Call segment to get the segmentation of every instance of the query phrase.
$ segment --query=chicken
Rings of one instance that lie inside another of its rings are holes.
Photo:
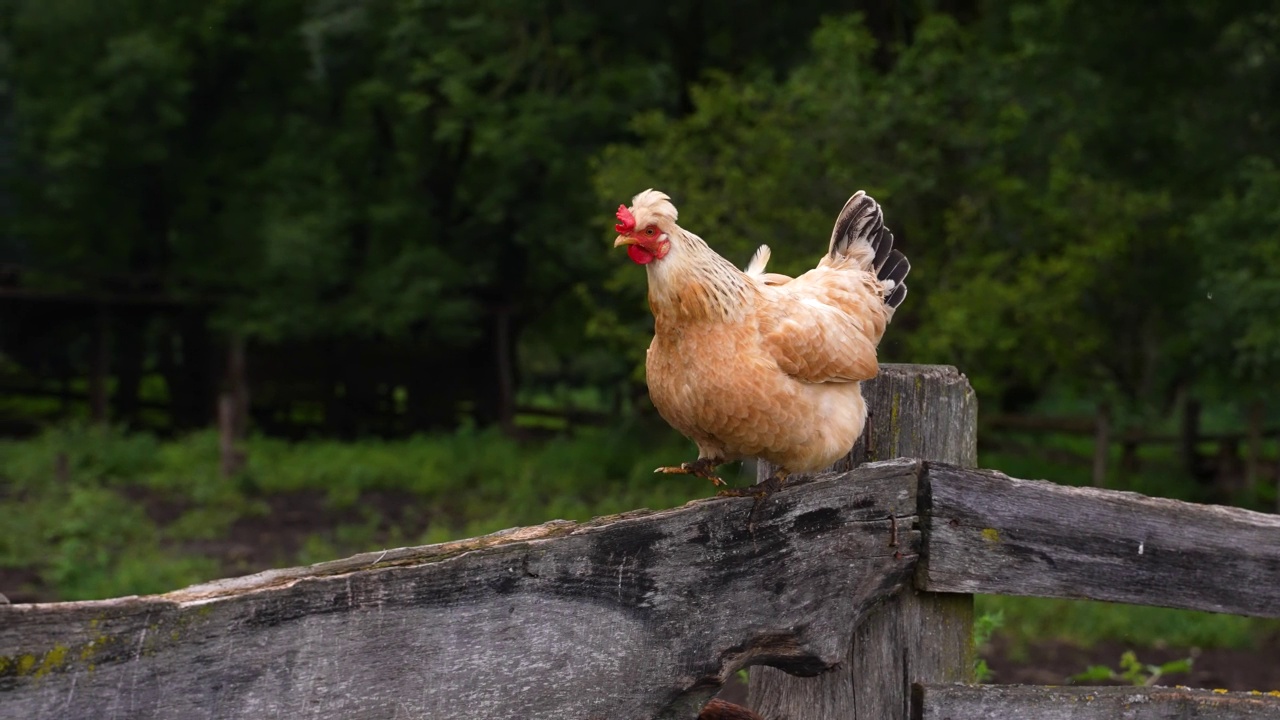
[[[619,206],[616,247],[626,247],[630,259],[646,268],[655,334],[646,356],[646,379],[652,403],[665,421],[698,445],[698,459],[654,472],[692,474],[723,487],[717,466],[741,458],[759,458],[780,466],[763,491],[777,490],[790,474],[823,470],[848,452],[862,433],[868,415],[860,384],[878,373],[877,345],[905,295],[909,261],[896,249],[877,202],[860,190],[849,199],[836,220],[827,251],[816,267],[795,278],[764,271],[771,251],[762,245],[743,272],[715,252],[699,237],[677,225],[677,211],[667,194],[651,189],[634,196],[631,207]],[[755,490],[722,490],[723,495],[760,494]]]

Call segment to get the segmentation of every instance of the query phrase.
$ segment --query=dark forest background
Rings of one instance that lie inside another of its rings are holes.
[[[859,187],[876,195],[915,266],[912,297],[886,341],[885,360],[955,363],[971,376],[989,412],[1022,412],[1057,390],[1151,421],[1197,401],[1246,409],[1276,391],[1280,354],[1280,168],[1280,13],[1273,2],[1175,2],[1121,6],[1094,0],[1049,1],[647,3],[408,0],[9,1],[0,8],[0,208],[0,380],[7,394],[55,402],[4,404],[5,422],[18,433],[54,417],[81,415],[168,433],[214,423],[219,393],[247,386],[252,426],[272,435],[357,437],[452,429],[465,419],[514,428],[521,409],[544,401],[619,414],[644,399],[639,367],[650,330],[640,274],[608,246],[612,207],[651,185],[673,194],[685,223],[740,265],[758,242],[770,243],[783,270],[812,265],[841,201]]]

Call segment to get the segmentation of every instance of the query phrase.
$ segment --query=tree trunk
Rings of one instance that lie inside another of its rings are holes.
[[[1251,497],[1256,493],[1261,473],[1261,459],[1263,451],[1263,427],[1265,419],[1265,403],[1261,400],[1254,400],[1250,406],[1248,416],[1247,441],[1247,450],[1244,487],[1247,494]]]
[[[219,398],[220,471],[223,478],[232,478],[243,470],[247,457],[243,445],[247,430],[249,411],[249,395],[245,343],[242,336],[236,335],[231,338],[228,349],[226,373],[226,388]]]
[[[107,386],[110,370],[110,322],[109,311],[105,305],[99,304],[96,308],[92,339],[91,364],[89,383],[90,413],[93,422],[99,424],[105,423],[109,419],[108,406],[108,391]]]
[[[72,381],[72,370],[69,368],[63,368],[60,387],[60,404],[59,415],[62,420],[71,417],[73,396]]]
[[[220,362],[213,352],[203,310],[182,310],[172,318],[158,354],[161,371],[164,376],[169,395],[170,414],[174,430],[188,430],[206,426],[217,419],[217,412],[212,403],[218,395],[216,384],[216,367]]]
[[[417,359],[415,370],[407,382],[406,430],[408,434],[423,431],[451,431],[457,427],[459,414],[459,404],[467,387],[466,377],[460,377],[460,364],[438,356],[428,354]]]
[[[468,379],[468,394],[474,401],[473,415],[480,426],[497,425],[508,431],[514,428],[516,381],[514,355],[518,327],[510,307],[498,306],[491,308],[485,318],[485,332],[478,342],[469,349],[467,356],[470,371],[458,375],[458,380]]]
[[[1124,439],[1122,442],[1122,453],[1120,463],[1121,470],[1125,473],[1132,474],[1139,472],[1141,469],[1141,461],[1138,455],[1138,444],[1136,440],[1130,439]]]
[[[972,636],[973,604],[972,595],[918,592],[909,588],[884,604],[855,629],[848,663],[811,679],[789,675],[774,668],[759,666],[750,668],[749,705],[764,717],[794,720],[906,720],[912,682],[964,682],[972,680],[973,658]],[[949,366],[882,365],[878,377],[862,386],[870,414],[867,431],[851,453],[832,467],[843,470],[866,461],[910,456],[974,468],[977,461],[976,430],[977,400],[965,376]],[[760,462],[758,479],[768,478],[776,470],[770,463]]]
[[[366,342],[359,346],[345,348],[336,355],[340,358],[335,377],[342,388],[341,398],[335,398],[336,406],[341,409],[336,417],[341,435],[344,439],[354,440],[367,435],[379,426],[377,393],[374,379],[377,375],[380,355],[376,341]]]
[[[1201,403],[1197,399],[1184,395],[1182,419],[1179,437],[1179,458],[1186,472],[1191,476],[1202,482],[1213,479],[1211,475],[1204,472],[1204,465],[1201,461],[1199,452]]]
[[[326,431],[344,440],[352,440],[355,436],[355,420],[350,397],[351,390],[347,384],[349,357],[349,350],[336,341],[323,341],[328,361],[323,371],[325,406],[324,422]]]
[[[1280,456],[1278,456],[1276,461],[1274,464],[1274,475],[1276,494],[1276,512],[1280,514]]]
[[[140,388],[145,362],[146,318],[145,310],[131,309],[118,314],[116,318],[116,368],[117,384],[112,399],[114,414],[117,420],[132,426],[137,422],[140,403]]]
[[[1096,417],[1094,445],[1094,453],[1092,469],[1092,484],[1096,487],[1105,487],[1108,467],[1111,436],[1111,411],[1110,404],[1104,401],[1098,404]]]
[[[500,307],[495,313],[495,365],[498,394],[498,422],[504,431],[510,432],[514,431],[515,402],[515,388],[511,322],[511,312],[509,307]]]

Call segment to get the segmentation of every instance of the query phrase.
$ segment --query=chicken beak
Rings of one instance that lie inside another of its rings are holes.
[[[616,239],[613,247],[616,248],[628,245],[632,245],[639,244],[639,241],[633,237],[620,235]]]

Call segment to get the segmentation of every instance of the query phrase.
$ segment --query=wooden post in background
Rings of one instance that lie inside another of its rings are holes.
[[[220,473],[223,478],[232,478],[239,474],[245,466],[247,459],[244,443],[248,426],[249,396],[246,362],[245,342],[243,336],[237,334],[231,338],[228,349],[226,376],[227,389],[219,396],[218,413],[220,459]]]
[[[974,662],[972,642],[973,606],[972,595],[928,593],[907,589],[872,613],[859,627],[850,629],[855,634],[848,663],[822,675],[810,678],[792,676],[771,667],[757,666],[750,668],[749,705],[765,717],[793,720],[909,720],[912,682],[971,682]],[[966,377],[951,366],[881,365],[879,377],[862,385],[871,416],[868,448],[862,442],[833,468],[842,470],[868,461],[912,457],[976,467],[977,400]],[[761,462],[758,478],[767,478],[775,468]]]

